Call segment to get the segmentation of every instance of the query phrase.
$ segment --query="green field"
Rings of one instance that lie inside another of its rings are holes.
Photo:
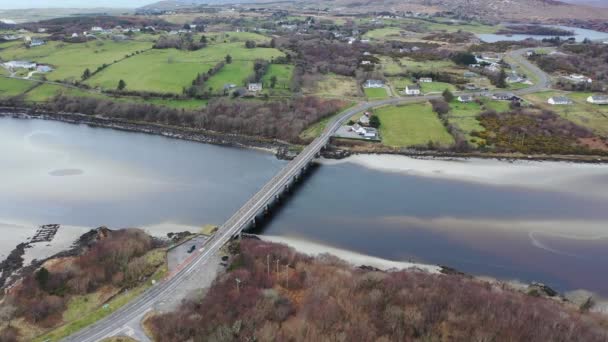
[[[608,137],[608,106],[594,105],[586,102],[587,97],[593,93],[581,92],[570,92],[548,91],[528,95],[524,97],[531,102],[541,107],[555,112],[564,118],[584,127],[588,128],[601,136]],[[560,106],[553,106],[548,104],[547,101],[549,98],[558,95],[565,95],[574,101],[574,105]]]
[[[4,98],[16,96],[21,94],[36,85],[33,82],[24,80],[14,79],[4,77],[0,77],[0,98]]]
[[[362,39],[379,40],[401,40],[402,36],[401,31],[404,31],[397,27],[386,27],[384,28],[376,29],[369,31],[363,35]]]
[[[440,93],[444,91],[445,89],[449,89],[451,92],[455,92],[456,88],[451,84],[442,82],[432,82],[430,83],[420,83],[421,87],[422,93],[426,94],[429,93]]]
[[[215,75],[210,78],[205,85],[208,88],[212,88],[212,92],[221,93],[225,84],[234,84],[237,86],[246,86],[245,81],[253,72],[253,61],[234,61],[230,64],[227,64]]]
[[[107,40],[105,41],[98,41],[76,44],[77,43],[49,42],[42,46],[28,49],[22,46],[17,46],[5,49],[0,52],[0,58],[4,60],[28,60],[51,65],[56,69],[46,75],[49,80],[79,80],[84,70],[88,67],[92,72],[104,63],[109,64],[125,57],[125,55],[133,52],[150,48],[153,43],[132,41],[116,42]]]
[[[388,94],[385,88],[365,88],[364,91],[366,97],[370,100],[378,100],[388,98]]]
[[[109,100],[117,102],[138,103],[146,103],[180,109],[199,109],[205,107],[208,101],[207,100],[193,99],[174,99],[152,98],[144,99],[140,97],[113,97],[99,93],[91,92],[64,86],[52,84],[40,84],[33,88],[25,94],[25,100],[32,103],[41,103],[49,100],[56,95],[61,94],[72,96],[85,97],[91,97]],[[24,81],[20,81],[26,83],[31,83]]]
[[[229,31],[227,32],[205,32],[204,35],[208,38],[211,43],[221,43],[225,42],[228,43],[240,42],[244,42],[248,40],[254,41],[257,43],[266,43],[270,41],[270,38],[260,34],[251,32],[239,32]]]
[[[400,58],[396,59],[388,56],[379,56],[381,67],[385,75],[393,75],[405,72],[454,72],[462,70],[455,65],[451,60],[440,60],[418,61],[408,58]]]
[[[268,90],[270,87],[270,80],[272,76],[276,76],[277,80],[275,87],[275,89],[288,89],[290,86],[294,67],[292,65],[278,64],[270,64],[268,69],[262,80],[264,85]]]
[[[388,106],[376,110],[375,113],[379,118],[381,122],[380,131],[383,144],[388,146],[397,147],[403,147],[425,145],[431,141],[443,145],[451,145],[454,141],[453,137],[448,133],[432,109],[431,105],[427,103],[413,104],[401,106]]]
[[[493,110],[500,113],[501,112],[505,112],[510,110],[510,102],[508,101],[495,101],[487,99],[483,99],[483,103],[486,109]]]
[[[160,92],[181,93],[183,88],[189,86],[198,73],[206,72],[217,63],[223,60],[229,53],[233,58],[233,62],[211,78],[208,82],[208,86],[216,90],[222,89],[224,84],[231,83],[242,85],[244,79],[253,73],[253,61],[258,58],[269,60],[274,57],[284,55],[279,50],[266,48],[245,49],[242,43],[229,43],[212,45],[197,51],[187,51],[171,49],[151,50],[118,63],[107,68],[87,81],[89,85],[110,89],[115,89],[120,78],[126,82],[128,90]]]
[[[475,131],[482,131],[485,129],[480,124],[477,117],[482,111],[481,105],[475,102],[467,103],[461,103],[457,101],[454,101],[450,103],[451,111],[448,117],[448,121],[456,126],[464,134],[466,138],[471,144],[476,145],[477,139],[471,136],[471,133]]]
[[[347,97],[355,97],[360,96],[359,92],[361,91],[359,86],[355,78],[329,73],[330,74],[324,75],[310,87],[303,87],[303,93],[324,97],[336,97],[340,98]]]

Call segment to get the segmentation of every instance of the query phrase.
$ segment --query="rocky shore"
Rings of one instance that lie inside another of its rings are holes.
[[[277,140],[201,130],[139,122],[132,122],[123,120],[76,113],[54,113],[25,108],[0,107],[0,117],[8,117],[24,119],[36,119],[57,121],[74,124],[83,124],[95,127],[109,128],[124,131],[159,135],[172,138],[197,142],[232,147],[260,149],[273,152],[280,159],[289,159],[295,156],[291,152],[293,149],[291,144]]]
[[[327,159],[344,159],[351,156],[360,154],[379,155],[398,155],[417,158],[460,158],[467,159],[471,158],[484,159],[490,159],[504,161],[515,161],[520,160],[539,161],[573,162],[580,163],[601,164],[608,163],[608,157],[604,156],[586,155],[541,155],[537,154],[531,155],[527,155],[516,153],[502,153],[468,152],[440,151],[430,150],[420,150],[408,148],[397,149],[375,145],[358,145],[346,144],[334,141],[335,142],[322,152],[322,156]]]
[[[233,147],[258,149],[271,152],[280,160],[290,160],[296,157],[300,146],[279,140],[233,134],[139,122],[132,122],[123,120],[76,113],[54,113],[27,108],[0,107],[0,117],[8,117],[24,119],[34,119],[51,120],[74,124],[83,124],[95,127],[100,127],[133,132],[158,135],[178,139],[210,144]],[[459,152],[447,151],[421,150],[407,148],[397,149],[375,145],[371,146],[350,142],[346,143],[339,140],[332,140],[330,147],[322,151],[322,156],[327,159],[343,159],[355,154],[387,154],[426,158],[469,158],[492,159],[511,161],[518,160],[551,161],[558,161],[584,163],[608,163],[608,157],[604,156],[582,155],[525,155],[513,153]]]

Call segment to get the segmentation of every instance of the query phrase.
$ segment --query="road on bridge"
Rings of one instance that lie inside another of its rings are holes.
[[[342,124],[354,115],[363,111],[373,108],[387,105],[411,103],[439,99],[441,95],[394,98],[378,101],[363,103],[345,111],[330,121],[321,135],[305,148],[296,158],[291,161],[281,170],[224,223],[204,247],[198,250],[196,255],[191,262],[174,274],[147,290],[140,296],[100,321],[81,330],[65,339],[65,341],[92,342],[116,335],[125,329],[124,325],[142,317],[154,308],[154,305],[173,295],[182,282],[211,256],[218,252],[220,248],[247,227],[258,214],[262,212],[266,206],[290,184],[299,173],[309,165],[326,145],[331,137]],[[550,77],[523,57],[526,49],[509,52],[509,56],[522,66],[534,74],[540,82],[528,88],[512,92],[517,95],[522,95],[545,90],[550,84]],[[467,93],[475,95],[485,95],[482,93]]]

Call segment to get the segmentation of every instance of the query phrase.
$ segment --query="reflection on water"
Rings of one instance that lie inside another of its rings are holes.
[[[131,133],[49,121],[0,118],[0,133],[2,140],[0,147],[0,222],[6,222],[1,230],[13,232],[0,244],[0,257],[32,233],[38,224],[59,223],[66,226],[95,227],[102,225],[119,228],[132,226],[143,227],[160,234],[177,229],[195,230],[205,224],[218,224],[223,222],[251,195],[278,171],[284,163],[270,154],[257,151],[208,145],[143,134]]]
[[[546,27],[559,28],[568,31],[572,31],[575,35],[560,37],[565,40],[573,37],[577,42],[581,42],[587,39],[594,41],[608,39],[608,33],[593,30],[571,27],[555,25],[539,25]],[[500,41],[520,41],[528,39],[535,39],[540,40],[548,38],[553,38],[553,36],[541,35],[517,34],[508,35],[500,34],[477,34],[477,37],[483,41],[488,43],[492,43]]]
[[[386,156],[356,156],[341,162],[323,162],[275,212],[263,233],[314,241],[368,255],[400,261],[416,261],[450,266],[470,273],[526,281],[542,281],[562,291],[583,288],[608,295],[608,170],[608,166],[556,163],[515,163],[478,160],[438,161]],[[192,229],[210,223],[222,223],[285,164],[267,153],[186,142],[162,137],[37,120],[0,119],[0,133],[3,138],[0,148],[0,229],[4,238],[0,240],[0,257],[32,233],[36,225],[58,222],[67,228],[60,230],[54,243],[64,247],[85,227],[104,225],[112,227],[143,226],[154,233]],[[33,258],[44,256],[29,252]]]
[[[302,184],[293,197],[278,210],[264,230],[264,234],[294,237],[316,241],[374,256],[396,260],[409,260],[450,266],[470,273],[526,281],[542,281],[561,290],[585,288],[608,295],[608,272],[602,272],[608,265],[608,198],[604,194],[585,191],[588,177],[595,177],[599,173],[608,171],[608,166],[544,163],[514,163],[474,160],[465,162],[423,161],[397,156],[403,165],[392,166],[404,172],[386,172],[363,166],[361,159],[368,159],[370,164],[384,164],[383,169],[395,157],[359,156],[340,163],[324,163],[306,183]],[[560,176],[537,187],[532,180],[536,177],[550,178],[557,168]],[[603,177],[603,183],[596,178],[595,188],[606,189],[608,183]],[[464,181],[459,173],[469,169],[469,175]]]

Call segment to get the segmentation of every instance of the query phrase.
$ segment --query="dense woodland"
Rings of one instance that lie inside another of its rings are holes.
[[[303,97],[274,101],[255,101],[238,99],[222,98],[211,100],[206,108],[199,110],[183,110],[149,104],[125,103],[95,98],[58,95],[51,101],[43,106],[47,110],[109,116],[108,117],[197,128],[221,132],[274,138],[298,142],[298,135],[311,124],[336,113],[347,104],[341,100],[329,99],[322,99],[315,97]]]
[[[54,327],[62,321],[62,313],[66,310],[69,300],[74,296],[83,295],[94,292],[103,287],[118,289],[130,288],[156,271],[158,264],[151,264],[145,254],[155,247],[155,241],[143,231],[138,229],[129,229],[113,231],[104,228],[100,228],[92,241],[88,241],[89,246],[85,246],[82,253],[75,257],[60,258],[26,276],[10,290],[0,306],[0,312],[10,311],[12,315],[2,318],[9,321],[18,318],[23,318],[29,323],[45,328]],[[16,334],[15,329],[8,328],[0,332],[0,341],[11,341]]]
[[[204,298],[185,302],[177,311],[153,317],[147,322],[157,341],[167,341],[382,341],[605,341],[607,332],[605,323],[598,318],[564,306],[552,300],[524,294],[459,275],[437,275],[414,271],[385,272],[352,268],[332,256],[313,258],[296,253],[288,247],[254,240],[242,240],[228,273],[218,278]],[[279,273],[273,263],[268,268],[267,257],[272,261],[279,260]]]

